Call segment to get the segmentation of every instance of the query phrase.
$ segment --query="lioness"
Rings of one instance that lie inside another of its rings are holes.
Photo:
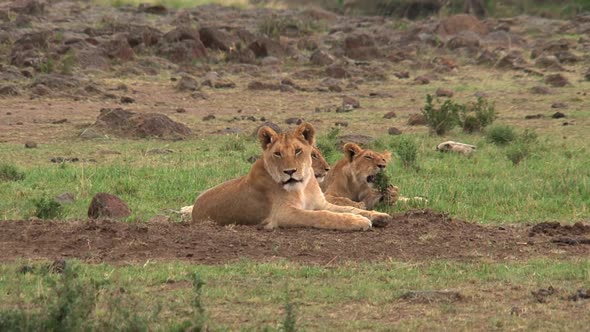
[[[313,172],[311,156],[314,144],[315,130],[309,123],[302,123],[292,133],[278,134],[268,126],[260,128],[258,132],[258,139],[263,150],[262,158],[256,161],[247,175],[221,184],[206,191],[197,197],[192,213],[192,221],[212,220],[221,225],[235,224],[252,225],[262,225],[269,230],[278,227],[309,227],[344,230],[365,230],[371,228],[373,224],[384,224],[392,219],[388,214],[331,204],[326,201]]]
[[[383,170],[386,166],[391,157],[390,152],[378,153],[371,150],[364,150],[355,143],[346,143],[343,148],[345,156],[330,170],[321,186],[325,194],[327,200],[335,204],[342,205],[348,205],[372,209],[379,201],[383,199],[383,195],[374,187],[374,183],[377,173]],[[397,188],[393,186],[389,186],[387,195],[389,200],[397,201]]]

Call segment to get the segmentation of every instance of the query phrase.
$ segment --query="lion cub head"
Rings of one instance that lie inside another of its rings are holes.
[[[316,179],[317,179],[318,183],[322,183],[327,173],[330,169],[330,166],[319,149],[316,147],[312,147],[312,151],[311,155],[312,159],[312,166],[314,173]]]
[[[263,150],[263,157],[264,167],[274,181],[281,184],[284,189],[290,191],[303,189],[313,175],[311,155],[314,143],[315,130],[309,123],[302,123],[292,132],[284,134],[279,134],[269,127],[265,126],[260,128],[258,132],[258,138]]]
[[[376,174],[385,169],[389,160],[390,160],[391,156],[390,152],[379,153],[371,150],[365,150],[356,144],[354,143],[346,143],[343,148],[346,157],[349,163],[355,181],[360,184],[365,183],[372,187],[376,177]]]

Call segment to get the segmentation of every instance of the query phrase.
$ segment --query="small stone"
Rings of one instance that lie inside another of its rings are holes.
[[[53,124],[62,124],[68,122],[68,120],[66,119],[59,119],[61,120],[57,120],[50,122]]]
[[[556,102],[551,105],[551,108],[556,109],[560,109],[567,108],[567,104],[566,104],[562,102]]]
[[[453,97],[454,93],[452,90],[443,88],[438,88],[436,91],[436,96],[441,97]]]
[[[348,122],[344,121],[336,121],[335,124],[335,126],[340,127],[348,127]]]
[[[353,109],[360,108],[360,102],[356,99],[352,97],[348,96],[344,96],[343,99],[342,105],[343,107],[347,107],[347,105],[350,105]]]
[[[202,120],[204,121],[208,121],[213,120],[216,118],[213,114],[210,114],[204,117],[203,118]]]
[[[394,73],[394,77],[395,76],[400,79],[408,79],[410,76],[409,72],[405,71],[401,72],[398,72]]]
[[[285,123],[289,125],[294,125],[292,124],[298,125],[302,123],[304,121],[300,118],[289,118],[285,120]]]
[[[399,129],[395,127],[392,127],[388,129],[388,134],[391,135],[401,135],[402,133],[400,129],[399,131]]]
[[[551,116],[554,120],[555,119],[565,118],[567,116],[564,113],[560,112],[556,112]]]
[[[414,81],[416,84],[425,85],[430,83],[430,79],[428,77],[424,76],[419,76],[415,78]]]
[[[120,100],[121,102],[122,103],[127,104],[134,103],[135,101],[132,97],[124,96],[123,97],[122,96]]]
[[[386,119],[396,118],[397,116],[395,112],[393,111],[391,111],[387,113],[382,117]]]
[[[37,148],[37,143],[32,141],[29,141],[25,143],[25,148],[29,148],[29,149],[33,148]]]
[[[186,113],[186,109],[182,108],[177,108],[176,111],[178,113]]]
[[[571,85],[568,79],[562,74],[557,73],[559,74],[551,74],[546,76],[544,82],[545,80],[545,83],[555,87],[563,87],[567,85]]]
[[[542,114],[536,114],[532,115],[527,115],[526,114],[525,119],[529,120],[534,119],[540,119],[544,117],[544,115]]]
[[[544,95],[551,94],[551,90],[547,87],[541,86],[535,86],[531,88],[531,92],[534,94]]]
[[[425,125],[427,124],[426,119],[424,115],[419,113],[415,113],[410,115],[408,121],[408,125],[412,126]]]
[[[93,219],[104,218],[122,218],[127,217],[131,215],[131,211],[125,202],[116,196],[106,193],[97,193],[93,198],[89,207],[88,212],[88,217]]]

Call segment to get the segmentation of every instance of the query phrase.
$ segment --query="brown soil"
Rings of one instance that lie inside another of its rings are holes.
[[[127,223],[107,220],[66,222],[52,221],[7,221],[0,223],[0,261],[7,262],[22,259],[62,259],[75,258],[90,262],[126,263],[130,262],[176,260],[210,264],[221,264],[246,258],[258,261],[271,261],[283,258],[293,262],[325,265],[354,262],[398,260],[407,261],[425,261],[434,259],[467,260],[510,260],[552,256],[557,257],[588,256],[590,252],[590,245],[565,246],[552,242],[553,233],[532,232],[531,227],[484,226],[452,219],[430,211],[414,211],[394,216],[394,220],[389,226],[367,232],[343,232],[307,229],[280,229],[271,232],[245,226],[222,227],[212,224],[173,223],[169,222]]]

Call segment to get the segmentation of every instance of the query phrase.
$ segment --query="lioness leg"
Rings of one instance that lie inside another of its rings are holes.
[[[373,225],[369,219],[360,215],[349,213],[337,213],[329,211],[312,211],[299,209],[295,207],[278,211],[267,218],[264,222],[267,229],[272,229],[278,227],[310,227],[323,229],[344,230],[367,230]]]
[[[351,206],[360,209],[366,209],[365,203],[361,202],[356,202],[348,198],[344,197],[334,196],[329,194],[325,194],[325,197],[326,201],[335,205],[344,206]]]
[[[319,209],[339,213],[351,213],[365,217],[372,221],[373,226],[379,227],[383,227],[393,219],[389,214],[379,212],[360,209],[348,206],[341,206],[332,204],[326,201],[324,205]]]

